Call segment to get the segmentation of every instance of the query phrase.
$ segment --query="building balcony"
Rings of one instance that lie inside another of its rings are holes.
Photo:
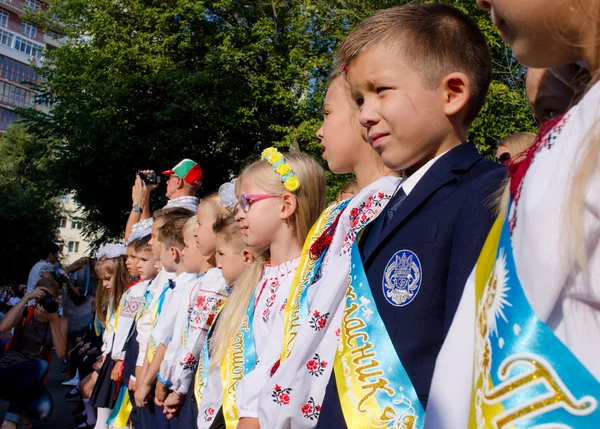
[[[0,0],[0,7],[4,8],[17,14],[20,16],[24,15],[28,7],[26,1],[22,0]],[[32,2],[35,4],[42,5],[38,2]],[[35,10],[35,6],[33,9]]]

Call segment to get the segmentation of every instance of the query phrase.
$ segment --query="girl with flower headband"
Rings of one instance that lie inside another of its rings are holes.
[[[259,418],[261,427],[314,427],[319,416],[326,385],[332,372],[342,313],[345,307],[340,305],[346,294],[350,269],[350,253],[346,251],[361,230],[382,211],[400,182],[398,174],[385,167],[379,156],[365,140],[358,118],[359,111],[350,94],[350,89],[345,75],[347,68],[339,65],[332,73],[323,108],[324,120],[317,134],[323,149],[322,158],[326,160],[331,171],[336,174],[354,173],[360,190],[353,198],[327,208],[318,219],[306,240],[285,313],[284,340],[281,352],[281,365],[263,391],[259,405]]]
[[[245,167],[235,184],[240,206],[236,218],[247,246],[257,249],[264,249],[251,267],[238,279],[219,319],[227,323],[218,323],[210,343],[210,359],[208,381],[199,405],[198,428],[209,428],[213,422],[218,410],[223,406],[223,414],[227,428],[258,427],[257,411],[260,392],[278,363],[283,333],[283,315],[286,301],[306,235],[325,205],[325,173],[313,157],[300,153],[279,153],[274,147],[263,151],[262,160]]]
[[[126,247],[118,244],[110,244],[100,248],[97,254],[98,260],[96,267],[96,272],[101,282],[97,291],[95,305],[97,318],[104,329],[102,352],[102,357],[94,367],[95,371],[81,382],[81,390],[84,403],[88,402],[88,408],[98,408],[97,413],[96,428],[108,428],[107,423],[115,398],[116,385],[111,379],[111,375],[115,362],[111,357],[115,333],[115,324],[118,305],[129,282],[129,277],[125,261]]]

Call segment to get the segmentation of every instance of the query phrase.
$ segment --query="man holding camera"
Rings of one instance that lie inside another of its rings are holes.
[[[51,410],[51,400],[43,385],[43,381],[48,371],[53,347],[57,358],[62,359],[66,352],[66,342],[68,323],[66,319],[58,315],[59,305],[57,301],[59,286],[53,278],[42,278],[37,283],[35,288],[10,310],[0,322],[0,332],[7,332],[14,328],[15,332],[6,348],[6,354],[0,361],[0,398],[10,402],[1,429],[15,429],[21,415],[28,408],[28,414],[40,419],[44,419]],[[32,299],[37,305],[27,307],[26,303]]]
[[[196,213],[199,200],[194,196],[202,183],[203,176],[201,166],[189,159],[184,159],[171,169],[163,172],[167,188],[166,195],[169,200],[165,208],[181,207],[189,209]],[[137,232],[141,236],[149,233],[153,222],[150,206],[150,192],[159,186],[160,178],[153,170],[142,170],[137,173],[134,185],[132,189],[132,201],[133,205],[128,220],[124,237],[127,241],[132,233]]]

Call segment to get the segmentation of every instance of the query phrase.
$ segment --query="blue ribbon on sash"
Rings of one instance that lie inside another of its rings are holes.
[[[385,326],[378,312],[363,265],[356,240],[351,249],[351,263],[348,290],[346,296],[346,308],[342,325],[340,341],[335,360],[335,371],[343,413],[349,428],[371,427],[376,428],[411,428],[422,427],[425,414],[411,381],[398,356]]]
[[[478,303],[474,386],[470,427],[513,428],[517,429],[549,427],[556,428],[600,429],[600,412],[597,407],[600,396],[600,384],[567,347],[557,338],[549,327],[538,318],[528,301],[518,277],[513,253],[508,221],[499,220],[491,232],[477,267],[485,269],[486,261],[484,257],[486,250],[496,250],[495,260],[486,260],[494,264],[489,277],[478,276],[479,286],[486,282],[482,296]],[[493,240],[498,240],[497,248],[493,247]]]

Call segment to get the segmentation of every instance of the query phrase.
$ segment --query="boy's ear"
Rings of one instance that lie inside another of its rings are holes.
[[[255,258],[251,251],[247,249],[244,249],[242,253],[244,260],[244,264],[246,268],[247,268],[253,264]]]
[[[287,219],[292,216],[295,211],[297,207],[297,199],[293,194],[289,192],[285,192],[281,197],[283,202],[281,212],[281,219],[283,220]]]
[[[454,116],[462,112],[470,99],[471,93],[470,87],[471,83],[468,77],[463,73],[457,71],[446,76],[443,80],[441,85],[442,93],[444,100],[444,111],[447,116]]]

